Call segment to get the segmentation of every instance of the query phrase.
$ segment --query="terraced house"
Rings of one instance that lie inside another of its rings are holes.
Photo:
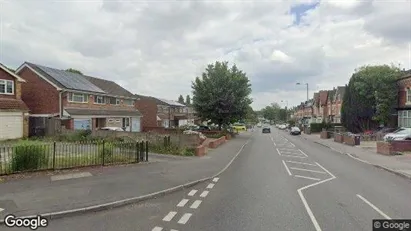
[[[40,118],[58,118],[62,127],[71,130],[76,130],[89,129],[93,130],[105,127],[119,127],[127,131],[139,132],[141,129],[141,113],[135,108],[135,103],[138,98],[127,90],[112,81],[48,67],[26,62],[17,69],[16,73],[27,82],[22,88],[22,99],[26,104],[30,110],[30,116]]]
[[[335,92],[335,94],[332,101],[332,109],[334,117],[333,123],[341,123],[341,108],[343,99],[345,92],[346,86],[338,86]]]

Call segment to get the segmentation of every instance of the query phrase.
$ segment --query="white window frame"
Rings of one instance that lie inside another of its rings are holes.
[[[129,117],[126,117],[122,119],[122,126],[125,127],[130,127],[131,121]]]
[[[116,104],[114,105],[120,105],[121,101],[120,99],[116,98]]]
[[[79,93],[70,92],[68,96],[68,101],[74,103],[88,103],[89,98],[87,94]],[[83,99],[82,101],[77,101],[73,100],[75,94],[76,95],[79,97],[80,97],[80,94]]]
[[[406,88],[406,104],[411,104],[411,88]]]
[[[401,111],[399,111],[398,119],[399,121],[398,120],[398,125],[401,127],[409,127],[407,128],[411,127],[411,111],[405,110]]]
[[[130,106],[134,106],[134,100],[130,99],[124,99],[123,102],[124,105]],[[131,102],[131,104],[125,103],[127,102]]]
[[[95,95],[94,98],[94,104],[104,104],[105,102],[104,103],[105,97],[103,96]],[[101,101],[102,102],[99,102],[99,98]]]
[[[0,79],[0,85],[4,85],[4,92],[0,92],[0,94],[9,95],[14,95],[14,82],[15,81],[11,80]],[[7,85],[11,83],[11,92],[6,91],[8,90]]]

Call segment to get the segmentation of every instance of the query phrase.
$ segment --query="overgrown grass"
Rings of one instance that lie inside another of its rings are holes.
[[[103,165],[103,157],[99,155],[91,154],[87,154],[83,155],[74,157],[56,157],[55,168],[56,169],[72,168],[77,167],[95,166],[99,166]],[[113,155],[104,157],[104,165],[116,164],[127,163],[131,163],[135,161],[136,157],[132,155],[129,155],[123,154],[121,155]]]
[[[15,172],[35,170],[45,169],[49,166],[47,166],[49,158],[47,150],[47,146],[43,142],[33,141],[23,140],[25,141],[20,141],[15,144],[12,150],[11,171]]]
[[[153,145],[151,146],[150,147],[150,152],[152,152],[162,154],[168,154],[182,156],[194,156],[195,154],[195,148],[193,148],[185,147],[181,148],[177,146],[172,145],[168,146],[160,145]]]

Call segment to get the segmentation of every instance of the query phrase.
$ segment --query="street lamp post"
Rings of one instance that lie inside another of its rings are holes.
[[[295,84],[298,85],[306,85],[307,101],[308,103],[309,97],[309,84],[308,83],[304,83],[304,84],[299,82]]]
[[[280,101],[284,103],[285,101],[286,105],[286,111],[285,109],[286,113],[286,120],[288,120],[288,100],[282,100]]]

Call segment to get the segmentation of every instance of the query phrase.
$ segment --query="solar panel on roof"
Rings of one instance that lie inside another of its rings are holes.
[[[171,100],[162,99],[158,99],[170,105],[177,106],[186,106],[184,105],[179,103]]]
[[[97,92],[101,93],[105,93],[104,91],[90,82],[85,78],[82,75],[65,71],[46,67],[37,65],[37,67],[52,77],[57,81],[61,83],[66,88],[79,90]]]

